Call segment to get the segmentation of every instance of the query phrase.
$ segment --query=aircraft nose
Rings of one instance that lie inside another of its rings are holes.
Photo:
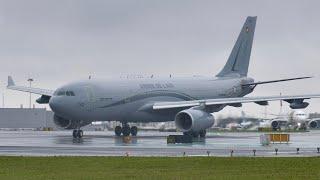
[[[52,97],[49,102],[49,105],[53,112],[61,112],[62,108],[62,105],[61,100],[54,97]]]

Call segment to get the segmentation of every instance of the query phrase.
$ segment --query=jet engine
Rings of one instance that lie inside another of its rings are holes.
[[[280,122],[276,120],[273,120],[271,123],[271,127],[274,129],[278,129],[280,124]]]
[[[312,128],[312,129],[316,128],[320,128],[319,126],[320,124],[320,119],[318,120],[313,120],[308,123],[308,127]]]
[[[55,114],[54,115],[54,121],[55,125],[64,129],[75,129],[79,126],[80,127],[90,124],[90,122],[86,122],[80,121],[80,124],[77,123],[79,122],[72,120],[66,119]]]
[[[310,103],[304,102],[292,102],[294,103],[290,103],[290,108],[293,109],[302,109],[306,108],[309,104]]]
[[[175,124],[177,128],[178,129],[183,132],[192,131],[198,131],[206,129],[211,127],[214,123],[214,116],[211,114],[204,111],[193,108],[189,108],[191,109],[184,110],[179,112],[175,117]]]

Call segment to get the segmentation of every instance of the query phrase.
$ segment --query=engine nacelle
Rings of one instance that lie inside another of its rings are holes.
[[[275,129],[279,128],[280,124],[280,122],[276,120],[274,120],[271,122],[271,126],[274,130]]]
[[[294,103],[290,103],[290,108],[293,109],[303,109],[305,108],[310,104],[306,102],[302,102],[296,103],[298,102],[292,102]]]
[[[214,116],[211,114],[204,111],[192,108],[185,110],[179,112],[175,117],[175,124],[177,128],[178,129],[183,132],[192,131],[198,131],[206,129],[211,127],[214,123]]]
[[[308,123],[308,127],[314,129],[315,128],[319,128],[319,126],[320,120],[313,120]]]
[[[56,115],[55,113],[54,115],[54,121],[55,125],[61,128],[66,129],[76,129],[78,126],[77,122],[72,120],[66,119]],[[91,123],[89,122],[85,122],[81,121],[79,126],[81,127],[87,125]]]

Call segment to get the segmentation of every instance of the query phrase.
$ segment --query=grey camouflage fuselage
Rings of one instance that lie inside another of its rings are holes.
[[[244,77],[233,78],[231,77],[226,78],[202,77],[195,77],[191,78],[176,78],[158,79],[154,78],[146,79],[131,79],[109,80],[88,80],[69,84],[57,89],[57,92],[62,91],[73,91],[76,96],[55,96],[51,97],[49,104],[52,109],[57,115],[70,120],[79,120],[88,122],[95,121],[110,121],[133,122],[156,122],[173,121],[176,113],[183,109],[179,109],[160,111],[153,111],[152,106],[153,102],[179,101],[207,99],[234,97],[241,97],[249,93],[253,90],[250,86],[243,87],[242,85],[253,81],[253,79]],[[220,105],[212,109],[213,113],[220,110],[226,105]]]

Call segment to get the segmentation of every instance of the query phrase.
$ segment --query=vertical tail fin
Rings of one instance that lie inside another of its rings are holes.
[[[253,41],[254,33],[257,17],[252,17],[248,16],[244,24],[236,42],[229,57],[227,62],[222,70],[215,76],[220,77],[222,77],[229,76],[233,74],[237,74],[241,76],[247,76],[248,69],[249,65],[251,50]]]
[[[12,77],[10,76],[8,76],[8,81],[7,85],[8,87],[11,86],[15,86],[15,84]]]

